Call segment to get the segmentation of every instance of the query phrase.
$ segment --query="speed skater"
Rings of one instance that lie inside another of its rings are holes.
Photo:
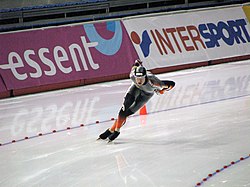
[[[115,121],[111,128],[107,129],[106,131],[99,135],[99,139],[105,140],[106,138],[110,142],[117,138],[120,133],[120,128],[125,124],[127,117],[135,113],[149,101],[155,93],[160,94],[164,94],[164,92],[172,89],[176,84],[172,81],[162,81],[150,72],[146,70],[146,68],[142,65],[142,61],[138,58],[133,65],[130,74],[130,79],[132,80],[132,84],[125,95],[124,99],[123,104],[118,114],[118,118]]]

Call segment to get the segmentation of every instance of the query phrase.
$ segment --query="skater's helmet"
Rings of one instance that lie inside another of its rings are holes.
[[[139,66],[135,68],[135,72],[134,73],[135,77],[135,81],[137,84],[137,85],[141,86],[145,84],[147,82],[146,75],[147,75],[146,70],[143,66]]]
[[[146,70],[143,66],[139,66],[135,68],[135,74],[134,72],[135,76],[136,77],[145,77],[147,73],[146,74]]]

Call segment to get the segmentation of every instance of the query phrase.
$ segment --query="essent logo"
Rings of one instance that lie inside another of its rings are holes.
[[[119,51],[120,48],[122,43],[122,39],[123,35],[122,34],[122,30],[121,26],[120,21],[112,21],[106,23],[106,29],[111,32],[114,33],[112,38],[108,39],[103,38],[97,31],[94,25],[92,24],[85,24],[84,27],[85,31],[90,42],[96,42],[98,43],[96,47],[95,48],[104,55],[111,56],[115,54]]]
[[[183,26],[178,27],[157,29],[145,30],[143,31],[141,37],[137,32],[133,31],[130,34],[131,39],[134,44],[139,46],[145,58],[149,56],[150,52],[150,46],[155,45],[158,51],[162,55],[173,54],[198,50],[219,47],[222,45],[232,46],[236,44],[240,44],[250,42],[250,37],[247,28],[247,22],[243,19],[236,20],[230,20],[225,22],[221,21],[217,23],[211,23],[201,24],[197,27],[193,25]]]
[[[68,41],[69,45],[59,45],[56,43],[46,45],[36,42],[30,43],[31,48],[24,49],[17,51],[14,49],[1,54],[3,59],[7,59],[0,66],[1,70],[10,70],[15,78],[18,80],[25,80],[29,78],[37,79],[43,76],[50,77],[55,76],[59,72],[65,74],[69,74],[73,72],[88,71],[91,69],[96,70],[100,68],[99,64],[94,61],[93,56],[91,49],[94,48],[102,54],[106,56],[111,56],[117,53],[121,47],[122,41],[122,29],[120,21],[113,21],[105,23],[105,28],[101,27],[97,32],[96,26],[93,24],[87,24],[82,27],[85,29],[86,36],[77,36],[74,39],[74,41]],[[112,33],[112,37],[108,38],[105,34],[107,31]],[[63,35],[64,34],[58,33],[59,40],[64,40]],[[27,42],[26,40],[22,41],[22,37],[18,43]],[[39,36],[42,38],[46,34],[44,34]],[[81,42],[79,42],[79,37],[80,37]],[[46,37],[50,37],[48,34]],[[56,30],[53,32],[57,32]],[[87,39],[90,41],[89,43]]]
[[[14,51],[8,52],[7,57],[7,63],[0,65],[0,68],[4,70],[10,70],[16,79],[21,80],[25,80],[30,77],[31,78],[39,78],[44,75],[49,77],[57,75],[58,70],[64,74],[69,74],[74,71],[78,72],[83,70],[88,72],[89,67],[95,70],[99,68],[99,64],[94,63],[92,56],[90,52],[90,48],[95,47],[97,43],[87,42],[85,36],[81,36],[81,45],[73,43],[68,46],[63,46],[57,45],[51,49],[51,47],[42,47],[36,50],[32,49],[25,49],[23,53],[18,52]],[[85,53],[87,57],[84,56],[84,52]]]

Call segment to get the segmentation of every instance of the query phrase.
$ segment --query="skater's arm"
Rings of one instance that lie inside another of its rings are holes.
[[[161,80],[151,73],[149,73],[149,77],[148,75],[151,84],[152,86],[157,88],[159,90],[163,89],[164,87],[165,89],[165,85]]]
[[[174,87],[166,85],[165,84],[164,88],[158,91],[159,94],[163,94],[167,91],[169,91]]]
[[[152,74],[150,79],[151,81],[152,86],[156,87],[156,93],[163,94],[164,94],[165,91],[169,91],[170,90],[174,87],[175,83],[172,81],[162,81]]]
[[[167,91],[170,91],[172,88],[173,90],[173,88],[175,85],[176,84],[172,81],[162,81],[164,85],[161,90],[158,91],[159,94],[163,94]]]

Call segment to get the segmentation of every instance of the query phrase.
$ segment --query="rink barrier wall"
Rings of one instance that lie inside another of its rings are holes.
[[[128,74],[123,74],[111,76],[101,77],[97,78],[80,80],[68,82],[56,83],[58,84],[44,85],[35,87],[19,89],[8,91],[7,90],[0,93],[0,98],[5,98],[24,95],[29,94],[55,90],[75,87],[92,84],[110,81],[125,79],[129,78],[129,74],[127,73]],[[153,73],[157,74],[170,72],[187,69],[213,65],[216,65],[224,63],[228,63],[237,61],[250,59],[250,55],[245,55],[247,56],[242,56],[223,59],[213,60],[212,61],[195,63],[169,67],[163,68],[158,68],[151,70]]]
[[[60,27],[45,29],[40,29],[14,33],[0,34],[0,43],[7,44],[6,46],[0,45],[0,71],[5,87],[9,92],[11,96],[15,96],[46,91],[85,85],[99,82],[108,81],[124,78],[127,78],[133,62],[138,56],[131,42],[124,26],[120,20],[116,21],[112,21],[99,23],[89,23],[71,26]]]
[[[153,73],[157,74],[161,73],[165,73],[175,71],[187,69],[196,68],[205,66],[216,65],[226,63],[234,62],[239,61],[246,60],[250,59],[250,55],[246,55],[244,56],[240,56],[228,58],[216,59],[218,60],[213,60],[202,62],[187,64],[176,66],[169,67],[163,68],[158,68],[151,70]]]
[[[10,97],[10,90],[9,92],[6,88],[6,85],[5,85],[1,75],[0,76],[0,98],[5,98]]]
[[[60,83],[52,84],[26,88],[9,90],[5,89],[0,91],[0,99],[18,96],[29,94],[37,93],[56,90],[69,88],[87,85],[104,82],[125,79],[129,78],[129,73],[124,73],[126,74],[121,74],[117,75],[109,76],[102,77],[89,79],[85,79],[73,81],[69,81]],[[174,66],[163,68],[158,68],[151,70],[151,72],[157,74],[170,72],[187,69],[213,65],[216,65],[224,63],[228,63],[237,61],[246,60],[250,59],[250,55],[244,55],[246,56],[241,56],[229,58],[220,59],[203,62]]]
[[[249,6],[244,6],[240,5],[233,7],[227,7],[219,9],[203,10],[175,13],[157,14],[99,22],[88,23],[73,25],[0,34],[0,43],[5,45],[0,45],[0,73],[1,77],[0,82],[0,98],[12,97],[27,94],[60,89],[128,78],[130,69],[135,59],[141,58],[145,67],[155,73],[163,73],[185,69],[231,62],[241,60],[250,59],[250,53],[249,42],[250,44],[249,18],[248,14]],[[181,19],[184,15],[187,19]],[[193,20],[191,26],[189,20]],[[233,28],[237,26],[237,32]],[[175,38],[175,42],[171,41]]]
[[[57,83],[56,84],[44,85],[34,87],[18,89],[12,90],[7,96],[8,97],[13,96],[11,97],[25,95],[27,94],[43,92],[47,91],[51,91],[61,89],[63,89],[75,87],[92,84],[103,82],[118,80],[128,78],[129,75],[127,74],[122,74],[118,75],[110,76],[96,78],[79,80],[67,82]],[[6,98],[6,95],[2,95],[4,96],[2,98]],[[1,98],[1,94],[0,97]]]

